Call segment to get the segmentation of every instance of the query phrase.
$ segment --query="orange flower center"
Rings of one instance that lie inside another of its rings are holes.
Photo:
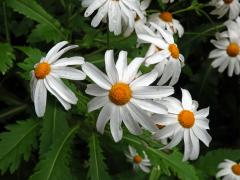
[[[170,52],[172,57],[176,59],[180,58],[179,57],[179,53],[180,55],[179,50],[176,44],[170,44],[168,48]]]
[[[142,159],[143,158],[139,155],[135,155],[137,156],[134,156],[133,161],[134,163],[139,164],[141,163]]]
[[[233,2],[233,0],[224,0],[225,5],[226,4],[229,4]]]
[[[109,92],[109,98],[114,104],[119,105],[124,105],[129,102],[132,96],[132,92],[129,86],[130,85],[128,85],[124,83],[118,83],[114,84]]]
[[[232,169],[233,173],[239,176],[240,176],[240,164],[236,164],[232,166]]]
[[[164,128],[165,126],[164,125],[156,124],[157,128],[160,129]]]
[[[168,22],[172,22],[173,17],[171,13],[167,11],[163,11],[165,12],[162,12],[159,16],[163,21]]]
[[[194,125],[195,119],[193,112],[187,110],[183,110],[179,113],[178,118],[178,120],[181,125],[185,128],[190,128]]]
[[[42,62],[44,63],[39,63],[34,70],[35,76],[37,79],[43,79],[49,74],[51,70],[51,66],[46,62]]]
[[[231,57],[235,57],[239,54],[240,48],[237,43],[230,43],[226,50],[228,55]]]

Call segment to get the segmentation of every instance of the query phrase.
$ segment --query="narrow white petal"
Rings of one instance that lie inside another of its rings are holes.
[[[43,117],[45,112],[46,107],[47,95],[47,91],[45,86],[43,80],[38,80],[36,84],[36,86],[34,94],[34,99],[35,111],[38,117]]]
[[[110,119],[110,118],[112,111],[112,105],[109,103],[105,105],[100,112],[97,120],[96,127],[98,132],[102,134],[104,133],[104,130],[106,125]]]
[[[192,151],[190,155],[190,160],[196,160],[198,158],[200,150],[200,145],[199,140],[195,135],[191,129],[190,130],[190,137],[192,145]]]
[[[82,57],[77,56],[73,57],[67,58],[62,58],[58,60],[54,63],[53,62],[52,66],[57,67],[67,66],[72,65],[82,65],[84,62],[84,58]]]
[[[145,166],[141,163],[139,166],[142,170],[143,171],[146,173],[149,173],[150,171],[150,169],[149,168]]]
[[[88,112],[91,112],[104,106],[109,102],[108,97],[104,96],[100,96],[102,97],[96,97],[91,100],[88,104]]]
[[[182,139],[183,139],[183,135],[184,133],[183,129],[179,129],[177,132],[175,129],[175,132],[173,136],[173,138],[170,142],[170,143],[163,147],[162,149],[170,149],[174,147],[179,144]]]
[[[103,5],[106,1],[107,0],[95,0],[86,10],[84,16],[87,17],[91,15],[94,11]]]
[[[152,117],[152,118],[156,125],[157,124],[158,124],[166,126],[171,125],[175,123],[177,123],[178,119],[177,121],[177,116],[175,115],[167,114],[169,115],[158,114],[154,114]]]
[[[200,127],[201,128],[205,129],[209,129],[209,120],[206,118],[202,118],[204,119],[196,119],[195,121],[196,125]]]
[[[131,81],[130,87],[143,86],[148,86],[154,82],[157,78],[158,74],[157,71],[154,70],[149,73],[143,75],[136,79],[132,82]]]
[[[209,108],[210,107],[206,108],[200,110],[196,112],[195,113],[195,118],[197,119],[206,118],[209,114]]]
[[[105,64],[106,72],[111,83],[114,84],[118,81],[118,74],[117,70],[115,66],[114,57],[113,50],[108,50],[107,52],[106,50],[105,57]]]
[[[123,78],[125,69],[127,68],[127,51],[120,51],[117,62],[116,63],[116,68],[118,72],[120,82]]]
[[[192,145],[190,137],[190,129],[185,129],[184,132],[184,154],[183,161],[185,161],[189,159],[192,151]]]
[[[168,46],[162,39],[158,37],[154,37],[149,35],[143,34],[137,34],[139,39],[147,43],[149,43],[153,44],[159,48],[162,49],[166,49]]]
[[[177,99],[173,97],[165,97],[167,98],[163,98],[161,102],[164,104],[166,104],[167,108],[168,108],[168,112],[173,114],[177,114],[178,115],[183,109],[181,102]]]
[[[195,135],[207,146],[209,146],[209,142],[210,143],[212,139],[211,137],[206,130],[200,128],[196,126],[195,126],[192,128]]]
[[[120,111],[119,107],[115,106],[114,107],[114,108],[111,114],[110,125],[110,127],[111,133],[115,142],[119,142],[122,138],[122,134],[123,134],[121,126],[122,120],[120,116]]]
[[[174,136],[172,135],[174,135],[174,131],[175,133],[177,128],[178,130],[179,125],[176,123],[174,124],[168,125],[161,129],[155,132],[157,133],[154,134],[154,138],[159,139],[157,140],[164,139]]]
[[[168,33],[166,32],[168,31],[164,31],[161,27],[154,23],[150,22],[151,25],[160,32],[164,39],[170,44],[174,44],[174,40],[172,34]]]
[[[102,7],[100,7],[97,13],[92,20],[91,24],[93,27],[97,27],[105,16],[107,15],[109,4],[107,1]]]
[[[111,85],[107,76],[103,73],[95,66],[94,65],[89,63],[86,63],[82,65],[82,70],[86,73],[89,78],[90,78],[98,85],[102,88],[108,90],[111,88]]]
[[[50,87],[55,90],[56,93],[66,101],[69,103],[74,104],[76,104],[78,100],[74,93],[62,82],[62,80],[57,77],[54,77],[50,75],[49,74],[46,78],[46,80]]]
[[[45,58],[46,62],[47,61],[61,49],[67,44],[69,43],[67,41],[63,41],[58,43],[50,49]]]
[[[191,95],[188,90],[182,89],[181,88],[182,94],[182,103],[183,109],[187,110],[191,110],[192,108],[192,99]]]
[[[57,77],[71,80],[84,80],[86,78],[86,74],[83,72],[77,69],[70,67],[52,67],[51,71],[52,75],[57,76]]]
[[[103,89],[97,85],[95,84],[88,84],[87,87],[88,88],[84,91],[88,94],[94,96],[107,96],[109,92],[107,90]]]

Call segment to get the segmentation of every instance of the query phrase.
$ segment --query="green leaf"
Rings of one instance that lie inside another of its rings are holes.
[[[0,43],[0,71],[3,75],[4,74],[13,66],[13,60],[15,60],[15,57],[13,53],[13,49],[10,44],[6,43]]]
[[[56,40],[58,41],[66,39],[66,34],[58,21],[55,19],[49,14],[34,0],[9,0],[5,1],[7,5],[19,13],[24,15],[29,18],[41,24],[39,29],[39,26],[37,26],[33,33],[36,35],[36,30],[39,34],[39,30],[41,32],[43,31],[43,27],[47,27],[47,30],[52,32],[51,33],[55,33],[55,36],[53,37],[49,36],[48,39],[44,39],[47,37],[43,35],[43,39],[49,41],[52,40]],[[39,38],[41,38],[40,35]]]
[[[217,172],[217,168],[218,164],[224,161],[224,159],[229,159],[233,161],[239,161],[240,159],[240,150],[224,149],[219,149],[211,151],[210,151],[204,156],[200,157],[196,164],[196,167],[200,169],[206,174],[210,175],[211,176],[215,176]]]
[[[37,165],[35,173],[30,177],[30,180],[60,180],[58,179],[65,180],[69,180],[74,179],[71,173],[71,171],[69,167],[71,156],[70,158],[71,151],[71,147],[73,140],[73,139],[79,128],[79,126],[75,126],[75,127],[68,131],[65,135],[65,136],[60,139],[51,146],[51,150],[44,155],[44,156]]]
[[[7,171],[8,167],[9,168],[11,173],[12,173],[17,169],[21,162],[22,158],[26,161],[30,159],[29,158],[31,154],[32,149],[36,148],[37,144],[37,135],[39,123],[40,122],[32,119],[31,119],[23,121],[19,121],[15,124],[6,126],[7,131],[9,132],[4,132],[0,134],[0,140],[1,138],[0,145],[0,168],[3,174]]]
[[[149,180],[158,180],[159,179],[161,174],[161,170],[159,165],[157,165],[153,167],[150,175]]]
[[[153,164],[160,164],[161,169],[163,173],[169,176],[170,175],[176,175],[178,178],[186,180],[198,180],[194,167],[192,166],[187,162],[183,162],[182,159],[182,154],[176,150],[170,153],[169,154],[149,146],[145,143],[142,142],[142,140],[139,140],[138,137],[125,133],[124,137],[123,135],[123,140],[129,144],[139,148],[140,149],[144,150],[149,156]]]
[[[94,134],[93,134],[90,139],[89,144],[90,153],[88,154],[90,155],[89,164],[90,165],[88,173],[88,178],[90,178],[92,180],[109,180],[111,179],[109,175],[106,171],[106,166],[104,162],[104,157],[102,153],[102,150],[99,143],[97,136]]]
[[[55,99],[54,102],[49,101],[47,106],[45,115],[43,119],[42,130],[41,128],[40,147],[40,154],[41,156],[45,154],[49,149],[51,145],[58,141],[60,139],[62,139],[69,130],[70,129],[68,124],[67,121],[67,114],[60,106]]]
[[[28,47],[17,47],[17,49],[21,50],[23,52],[27,55],[27,58],[22,62],[17,65],[24,71],[19,74],[26,80],[29,80],[31,76],[30,77],[30,72],[34,69],[34,65],[39,62],[42,57],[44,57],[44,55],[39,49]]]

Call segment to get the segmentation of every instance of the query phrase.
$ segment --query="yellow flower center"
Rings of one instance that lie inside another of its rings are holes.
[[[224,0],[225,5],[226,4],[229,4],[233,2],[233,0]]]
[[[109,98],[114,104],[119,105],[124,105],[129,102],[132,96],[132,92],[128,84],[122,83],[118,83],[114,84],[109,92]]]
[[[134,163],[139,164],[141,163],[142,159],[143,158],[139,155],[135,155],[137,156],[134,156],[133,161]]]
[[[165,126],[164,125],[156,124],[157,128],[160,129],[164,128]]]
[[[237,43],[230,43],[226,50],[228,55],[231,57],[235,57],[239,54],[240,48]]]
[[[240,164],[236,164],[232,166],[232,170],[234,174],[240,176]]]
[[[170,44],[168,48],[170,52],[172,57],[176,59],[178,59],[180,54],[179,51],[179,50],[176,44]]]
[[[172,22],[173,17],[171,13],[167,11],[163,11],[165,12],[162,12],[159,16],[163,21],[168,22]]]
[[[178,118],[178,120],[181,125],[185,128],[190,128],[194,125],[195,119],[193,112],[187,110],[183,110],[179,113]]]
[[[44,63],[39,63],[34,70],[35,76],[37,79],[43,79],[50,73],[51,69],[50,63],[49,65],[47,62],[42,62]]]

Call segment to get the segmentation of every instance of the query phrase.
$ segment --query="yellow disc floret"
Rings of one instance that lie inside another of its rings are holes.
[[[236,164],[232,166],[232,170],[234,174],[240,176],[240,164]]]
[[[230,43],[226,50],[228,55],[231,57],[235,57],[239,54],[240,50],[240,48],[237,43]]]
[[[162,12],[159,16],[163,21],[168,22],[172,22],[173,17],[171,13],[167,11],[163,11],[165,12]]]
[[[49,65],[47,62],[43,62],[41,63],[40,63],[36,66],[34,70],[35,76],[37,79],[43,79],[50,73],[51,69],[50,63]]]
[[[179,50],[176,44],[170,44],[168,48],[170,52],[172,57],[176,59],[178,59],[180,54],[179,51]]]
[[[195,118],[193,112],[192,112],[188,110],[183,110],[179,113],[178,118],[178,120],[181,125],[185,128],[190,128],[194,125],[195,121]]]
[[[226,4],[230,4],[234,1],[232,0],[224,0],[224,3]]]
[[[139,164],[142,162],[142,157],[140,155],[136,155],[135,157],[134,155],[133,161],[134,163]]]
[[[117,105],[124,105],[129,102],[132,96],[132,92],[128,84],[122,83],[117,83],[115,84],[114,84],[109,92],[109,98],[111,101],[112,102]]]

